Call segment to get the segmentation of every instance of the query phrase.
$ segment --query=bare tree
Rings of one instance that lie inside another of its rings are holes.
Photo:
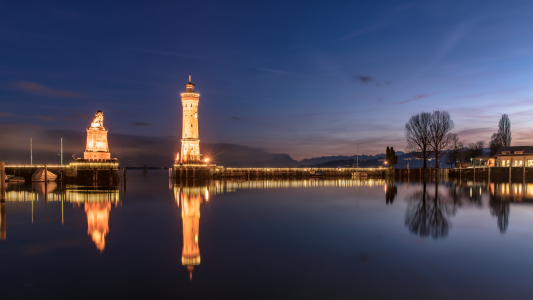
[[[507,114],[503,114],[499,122],[498,132],[493,134],[491,137],[490,145],[491,151],[490,156],[494,156],[499,148],[503,146],[507,147],[511,146],[511,142],[512,138],[511,133],[511,125],[510,120]]]
[[[490,198],[489,199],[489,203],[490,211],[491,215],[497,217],[497,223],[501,234],[505,233],[507,229],[509,224],[510,206],[508,201],[502,201],[501,197],[493,196],[489,194]]]
[[[421,237],[428,237],[430,236],[435,239],[447,237],[451,224],[449,217],[456,213],[452,205],[448,204],[449,200],[438,192],[439,183],[435,182],[435,192],[434,197],[431,197],[426,188],[426,181],[423,184],[423,189],[413,194],[408,201],[408,205],[405,217],[405,224],[410,232]]]
[[[481,140],[475,143],[470,143],[465,151],[466,151],[466,155],[464,156],[465,160],[473,159],[477,157],[482,157],[483,155],[483,150],[485,143],[483,140]]]
[[[489,142],[490,152],[490,157],[493,157],[502,145],[499,134],[498,133],[494,133],[491,137],[490,144]]]
[[[436,168],[440,168],[439,167],[438,159],[445,153],[444,150],[448,147],[452,140],[452,135],[449,134],[454,127],[454,123],[451,119],[450,114],[446,111],[434,111],[431,115],[429,141],[430,139],[430,146],[435,156],[436,162]]]
[[[501,120],[500,118],[498,134],[500,135],[501,143],[502,141],[502,146],[506,147],[510,147],[512,138],[511,133],[511,125],[510,120],[507,114],[503,114]]]
[[[459,140],[458,136],[456,134],[452,134],[450,138],[451,139],[448,148],[448,162],[450,165],[450,167],[452,167],[452,163],[456,168],[456,165],[457,161],[460,161],[461,151],[462,151],[464,147],[464,143],[463,142]]]
[[[423,159],[423,169],[427,168],[426,162],[428,157],[430,153],[430,131],[431,113],[424,112],[412,116],[405,126],[404,131],[407,141],[407,145],[406,152],[412,152],[415,157]]]

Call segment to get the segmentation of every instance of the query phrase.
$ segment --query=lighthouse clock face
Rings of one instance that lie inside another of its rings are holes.
[[[194,116],[196,120],[198,117],[197,113],[196,112]]]

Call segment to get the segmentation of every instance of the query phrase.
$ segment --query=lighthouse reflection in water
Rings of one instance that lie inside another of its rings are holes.
[[[209,200],[209,193],[207,185],[189,187],[189,186],[176,185],[174,188],[174,192],[177,206],[181,208],[181,214],[183,226],[183,238],[182,261],[182,265],[185,266],[190,274],[190,278],[192,281],[192,274],[196,266],[200,264],[201,260],[199,244],[199,230],[200,210],[201,204]]]

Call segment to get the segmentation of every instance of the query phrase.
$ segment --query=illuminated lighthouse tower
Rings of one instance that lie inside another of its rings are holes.
[[[181,98],[183,109],[183,121],[181,147],[181,158],[180,163],[186,164],[189,163],[201,163],[201,158],[199,146],[198,115],[199,94],[194,93],[194,85],[191,81],[191,76],[189,76],[189,83],[186,84],[186,92],[181,94]]]

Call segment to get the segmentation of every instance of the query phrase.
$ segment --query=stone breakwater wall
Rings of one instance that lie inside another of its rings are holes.
[[[6,175],[14,175],[18,177],[23,177],[28,181],[30,181],[32,176],[34,172],[40,169],[44,168],[44,166],[6,166]],[[56,175],[59,180],[60,180],[62,171],[65,167],[66,166],[60,167],[62,166],[50,166],[46,168],[50,172]]]
[[[71,163],[65,168],[64,177],[64,182],[86,185],[113,186],[118,186],[120,180],[119,176],[118,161],[114,160],[100,160],[96,161],[92,160],[81,160]]]
[[[57,181],[61,181],[68,183],[83,185],[116,186],[118,186],[120,180],[118,166],[118,162],[110,160],[103,160],[98,162],[92,161],[79,161],[63,166],[47,166],[46,169],[57,176]],[[26,181],[31,181],[31,178],[34,172],[45,167],[44,165],[37,165],[35,166],[6,166],[6,175],[13,175],[25,178]]]
[[[247,179],[282,178],[290,179],[311,178],[313,172],[322,172],[324,178],[346,178],[361,177],[381,179],[389,176],[390,170],[382,168],[233,168],[210,165],[174,165],[173,175],[176,180],[193,178],[198,179],[213,179],[232,178]]]
[[[523,182],[525,179],[529,182],[533,181],[533,168],[529,167],[490,167],[492,168],[484,167],[486,168],[479,167],[481,168],[459,168],[449,169],[449,178],[472,179],[478,180],[499,181],[504,181]]]
[[[221,168],[214,171],[213,178],[243,178],[247,179],[270,178],[311,178],[313,172],[322,172],[323,176],[327,178],[343,177],[344,178],[360,177],[375,178],[384,178],[387,174],[388,170],[384,169],[368,168]]]
[[[393,169],[387,170],[387,177],[400,180],[401,179],[409,179],[413,180],[420,179],[425,179],[444,178],[448,177],[450,169],[427,169],[420,168],[416,169]]]
[[[365,178],[382,179],[386,178],[399,179],[421,179],[442,178],[447,177],[450,169],[396,169],[374,168],[235,168],[210,165],[174,165],[173,175],[176,180],[193,178],[198,179],[219,179],[228,178],[251,179],[278,178],[293,179],[300,179],[311,178],[313,172],[322,172],[326,178]]]

